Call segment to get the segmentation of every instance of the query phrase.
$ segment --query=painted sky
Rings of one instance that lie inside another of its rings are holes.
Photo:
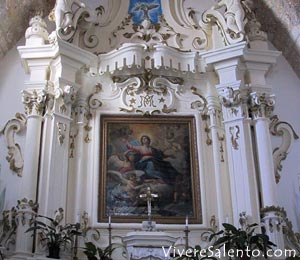
[[[154,24],[158,23],[159,19],[159,15],[163,14],[162,13],[161,3],[160,0],[130,0],[130,3],[128,13],[132,15],[133,22],[136,24],[140,24],[143,20],[147,18],[150,19],[151,23]]]

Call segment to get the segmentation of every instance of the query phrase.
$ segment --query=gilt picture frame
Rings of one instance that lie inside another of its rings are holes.
[[[101,115],[99,186],[98,199],[98,222],[107,222],[109,215],[114,222],[140,222],[147,219],[147,202],[140,195],[145,193],[150,187],[152,194],[157,194],[157,198],[153,198],[151,202],[151,218],[158,223],[179,224],[184,224],[187,215],[189,219],[189,223],[202,224],[202,216],[199,171],[198,162],[195,118],[191,116],[153,116],[149,117],[139,116],[125,116]]]

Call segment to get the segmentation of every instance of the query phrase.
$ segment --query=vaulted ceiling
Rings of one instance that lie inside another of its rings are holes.
[[[253,0],[256,14],[258,19],[262,25],[262,29],[268,33],[269,39],[278,50],[280,50],[291,65],[300,79],[300,0]],[[0,60],[4,57],[7,52],[11,49],[24,34],[30,18],[39,11],[41,11],[46,15],[48,14],[55,4],[55,0],[28,0],[24,1],[12,0],[0,0]]]

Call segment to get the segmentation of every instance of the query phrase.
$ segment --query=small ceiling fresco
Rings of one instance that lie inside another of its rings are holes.
[[[140,24],[145,20],[150,20],[152,24],[156,24],[159,20],[159,16],[162,15],[161,1],[159,0],[130,0],[130,3],[128,13],[132,15],[132,19],[134,24]]]

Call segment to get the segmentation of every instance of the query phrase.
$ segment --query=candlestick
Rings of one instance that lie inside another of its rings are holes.
[[[184,230],[185,236],[185,250],[188,250],[189,246],[189,234],[190,230],[188,229],[188,225],[186,225]],[[188,224],[187,222],[186,224]]]
[[[185,221],[185,225],[187,229],[188,226],[188,215],[187,215]]]
[[[79,231],[81,227],[80,223],[76,223],[75,226],[76,232],[75,239],[74,244],[75,242],[74,247],[74,253],[73,260],[78,260],[77,254],[78,244],[78,231]]]
[[[109,242],[109,246],[113,245],[112,244],[112,240],[111,233],[112,229],[111,224],[111,217],[109,214],[108,219],[108,230]]]

